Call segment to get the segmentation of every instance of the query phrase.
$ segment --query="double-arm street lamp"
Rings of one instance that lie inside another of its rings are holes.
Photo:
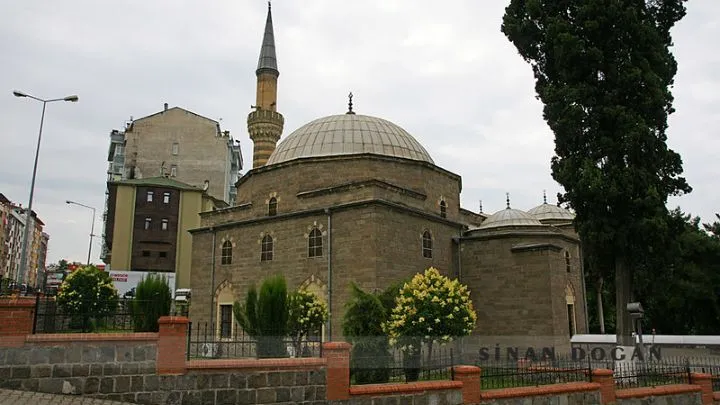
[[[90,236],[90,241],[88,254],[87,261],[87,265],[89,266],[91,261],[91,257],[93,237],[95,237],[94,232],[94,227],[96,211],[94,207],[93,207],[76,202],[70,200],[66,200],[66,203],[70,205],[77,205],[92,210],[92,220]]]
[[[20,269],[17,275],[17,280],[18,284],[24,283],[27,271],[28,241],[30,233],[30,219],[31,217],[35,183],[37,171],[39,152],[40,148],[45,112],[47,103],[59,101],[78,102],[78,95],[72,95],[62,98],[52,99],[43,99],[18,91],[13,91],[13,95],[17,97],[28,98],[41,102],[43,106],[38,136],[32,177],[30,191],[29,203],[26,212],[26,221],[24,231]]]

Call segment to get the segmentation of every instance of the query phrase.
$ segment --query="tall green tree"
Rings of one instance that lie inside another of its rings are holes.
[[[557,197],[576,212],[576,228],[585,246],[589,246],[594,254],[603,256],[609,264],[596,271],[615,277],[617,332],[619,344],[631,345],[632,324],[625,306],[633,297],[633,268],[638,257],[646,257],[665,242],[656,238],[666,235],[667,196],[690,192],[691,188],[683,177],[681,157],[666,146],[667,116],[673,112],[671,90],[678,65],[669,49],[672,45],[670,30],[685,14],[684,0],[511,0],[503,19],[502,31],[532,67],[536,81],[535,91],[544,105],[544,117],[555,136],[555,154],[551,163],[553,177],[566,190]]]
[[[242,329],[257,340],[257,356],[265,358],[280,357],[287,357],[287,351],[284,340],[288,337],[289,316],[287,284],[284,277],[277,275],[266,278],[263,282],[258,293],[253,284],[249,289],[244,306],[238,301],[234,302],[233,309],[235,318]]]

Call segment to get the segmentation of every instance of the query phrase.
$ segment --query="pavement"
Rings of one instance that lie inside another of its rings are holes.
[[[129,403],[98,399],[72,395],[56,395],[52,394],[23,391],[17,391],[0,389],[0,405],[132,405]]]

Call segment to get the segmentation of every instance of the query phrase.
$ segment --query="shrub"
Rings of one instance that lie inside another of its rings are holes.
[[[400,346],[405,353],[409,371],[408,380],[417,379],[417,366],[420,361],[420,351],[423,343],[428,346],[428,358],[432,351],[432,345],[436,343],[445,344],[453,341],[456,337],[469,335],[474,328],[477,317],[470,299],[470,291],[457,280],[451,280],[439,273],[437,269],[431,267],[422,274],[416,274],[410,282],[405,284],[396,300],[396,305],[384,327],[391,340],[391,344]]]
[[[328,309],[326,304],[315,294],[304,289],[300,289],[289,296],[288,305],[289,318],[288,319],[288,331],[295,348],[295,352],[298,357],[302,357],[304,354],[302,350],[302,341],[312,335],[317,336],[322,329],[323,323],[328,319]]]
[[[170,314],[172,295],[168,281],[164,276],[158,276],[150,274],[147,278],[143,278],[137,285],[135,289],[135,295],[131,303],[135,332],[157,332],[159,329],[158,320],[161,316],[165,316]]]
[[[64,312],[71,316],[71,328],[80,329],[84,332],[93,332],[103,320],[102,318],[109,315],[117,309],[118,299],[118,294],[109,274],[93,266],[87,266],[78,269],[68,275],[62,283],[57,296],[57,303]]]
[[[284,341],[288,333],[288,306],[287,285],[283,276],[273,276],[263,281],[258,295],[254,285],[250,287],[244,306],[237,301],[233,304],[233,310],[236,320],[243,330],[257,340],[257,357],[287,357],[287,352]]]
[[[391,357],[388,339],[381,327],[387,316],[387,312],[378,296],[365,292],[355,284],[351,282],[351,299],[347,304],[342,326],[344,337],[352,344],[350,364],[351,377],[355,384],[384,383],[389,382]]]

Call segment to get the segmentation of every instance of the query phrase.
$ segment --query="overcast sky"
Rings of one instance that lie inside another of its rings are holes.
[[[246,131],[246,117],[255,99],[255,72],[267,7],[266,1],[136,0],[114,1],[80,0],[1,0],[0,5],[0,193],[27,206],[41,107],[40,103],[11,96],[14,88],[46,99],[78,94],[79,103],[51,103],[47,109],[33,206],[50,234],[48,260],[86,261],[91,221],[91,210],[64,204],[69,199],[97,208],[95,232],[101,235],[110,130],[123,128],[125,121],[159,112],[165,102],[217,120],[241,143],[246,171],[252,167],[252,145]],[[554,152],[553,136],[542,118],[542,105],[535,98],[532,71],[499,29],[507,0],[373,0],[351,1],[311,0],[277,0],[272,3],[280,74],[278,110],[286,117],[284,136],[314,118],[346,112],[348,91],[353,91],[355,112],[383,117],[405,128],[424,145],[438,165],[463,176],[462,205],[477,212],[480,199],[486,214],[505,208],[505,193],[509,191],[512,207],[527,210],[541,203],[544,188],[553,204],[560,187],[551,177],[549,165]],[[682,155],[686,177],[695,191],[668,204],[710,221],[720,209],[720,196],[717,180],[720,176],[720,139],[715,135],[720,125],[720,54],[718,50],[720,0],[694,0],[688,3],[688,16],[674,29],[675,53],[679,66],[674,93],[677,112],[671,117],[668,145]],[[100,238],[93,245],[93,261],[99,261]]]

